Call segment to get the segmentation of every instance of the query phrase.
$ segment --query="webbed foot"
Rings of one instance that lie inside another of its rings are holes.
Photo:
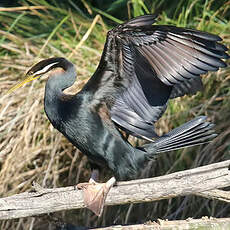
[[[101,215],[103,211],[105,200],[109,191],[110,191],[111,187],[115,184],[116,180],[113,176],[112,178],[105,183],[98,183],[93,179],[91,178],[88,183],[81,183],[77,185],[77,188],[81,190],[83,190],[83,196],[84,202],[87,208],[94,212],[97,216],[101,216]]]

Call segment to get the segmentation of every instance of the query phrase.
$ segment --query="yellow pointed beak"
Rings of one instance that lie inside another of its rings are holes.
[[[27,76],[23,81],[22,81],[17,84],[8,90],[6,94],[10,94],[17,89],[21,87],[27,83],[36,79],[40,77],[41,76],[35,76],[35,77],[32,75]]]

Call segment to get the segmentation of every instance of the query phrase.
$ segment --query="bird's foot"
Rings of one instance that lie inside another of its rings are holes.
[[[88,183],[81,183],[77,185],[77,188],[81,190],[83,190],[83,196],[84,202],[87,208],[94,212],[97,216],[101,216],[101,215],[103,211],[105,200],[107,196],[108,193],[115,183],[116,181],[117,180],[113,177],[105,183],[98,183],[93,179],[91,178]]]

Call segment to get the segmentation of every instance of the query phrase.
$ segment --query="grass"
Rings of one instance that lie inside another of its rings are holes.
[[[107,31],[110,25],[124,20],[124,11],[127,18],[132,16],[156,11],[160,12],[157,24],[170,24],[189,27],[207,31],[220,35],[229,47],[230,41],[229,4],[222,1],[179,1],[176,5],[174,1],[147,1],[133,0],[128,3],[122,0],[118,0],[101,8],[95,3],[91,6],[88,1],[80,1],[79,5],[70,0],[65,5],[60,1],[31,0],[22,2],[24,6],[40,6],[39,10],[31,7],[26,10],[0,11],[0,94],[0,192],[1,196],[6,196],[31,189],[31,184],[34,180],[43,186],[50,187],[65,186],[85,181],[89,178],[89,168],[86,157],[72,146],[67,140],[52,127],[45,116],[43,106],[44,82],[34,82],[17,91],[12,95],[5,95],[6,91],[23,77],[27,69],[40,59],[55,56],[63,56],[70,59],[77,66],[78,79],[76,87],[81,87],[93,73],[99,61]],[[230,127],[229,123],[230,105],[230,75],[229,67],[214,73],[209,73],[203,78],[205,87],[203,92],[191,97],[184,97],[171,102],[166,112],[157,124],[158,133],[164,133],[198,115],[207,115],[212,122],[216,123],[216,129],[219,135],[213,142],[207,145],[165,154],[159,157],[158,161],[150,164],[143,172],[143,176],[148,177],[155,176],[221,161],[230,158]],[[138,223],[159,218],[178,219],[184,219],[189,217],[198,218],[204,215],[218,217],[229,217],[230,206],[225,203],[190,196],[151,203],[130,205],[106,208],[102,218],[97,219],[87,210],[56,213],[52,217],[27,218],[16,221],[5,221],[0,224],[2,230],[11,229],[45,229],[52,218],[82,226],[102,226],[114,224]],[[136,138],[130,138],[133,144],[137,143]],[[100,16],[96,16],[99,12]]]

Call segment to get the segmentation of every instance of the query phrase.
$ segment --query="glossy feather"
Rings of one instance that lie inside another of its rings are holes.
[[[127,117],[120,115],[129,110],[135,113],[137,117],[141,117],[146,122],[146,126],[157,121],[166,109],[168,100],[174,98],[188,94],[194,94],[203,88],[202,82],[200,76],[210,71],[215,71],[222,67],[227,67],[222,59],[226,59],[230,56],[226,53],[227,48],[218,42],[222,40],[219,36],[191,29],[181,28],[173,26],[151,25],[155,20],[155,16],[151,15],[146,15],[133,19],[126,23],[120,25],[109,31],[102,58],[98,69],[103,68],[104,65],[111,64],[113,73],[109,78],[111,85],[110,94],[114,95],[113,103],[111,106],[111,119],[126,130],[130,130],[133,135],[142,137],[143,131],[133,133],[133,126],[140,130],[143,128],[143,124],[139,126],[132,121]],[[96,98],[100,98],[103,90],[107,90],[107,86],[94,93]],[[103,76],[97,74],[97,79],[102,82]],[[149,137],[153,134],[145,132],[145,135]],[[117,109],[118,105],[122,103],[125,105]],[[97,81],[94,77],[93,82]]]
[[[77,76],[73,64],[64,58],[54,58],[43,60],[30,69],[29,74],[33,74],[47,72],[57,67],[61,67],[64,71],[54,72],[47,82],[45,93],[45,111],[50,121],[71,143],[88,156],[91,164],[103,168],[107,167],[112,170],[117,179],[124,180],[137,177],[149,160],[156,158],[159,153],[209,142],[216,136],[212,124],[206,121],[206,117],[199,117],[192,120],[164,135],[159,137],[154,130],[154,124],[165,111],[169,99],[189,94],[194,94],[203,87],[200,75],[226,66],[223,60],[229,57],[226,52],[227,48],[219,43],[221,37],[204,32],[171,26],[154,26],[155,16],[151,15],[146,15],[131,20],[116,27],[108,33],[102,56],[98,68],[79,93],[72,95],[66,95],[65,90],[73,85]],[[135,148],[124,138],[119,128],[132,135],[148,140],[148,144]]]

